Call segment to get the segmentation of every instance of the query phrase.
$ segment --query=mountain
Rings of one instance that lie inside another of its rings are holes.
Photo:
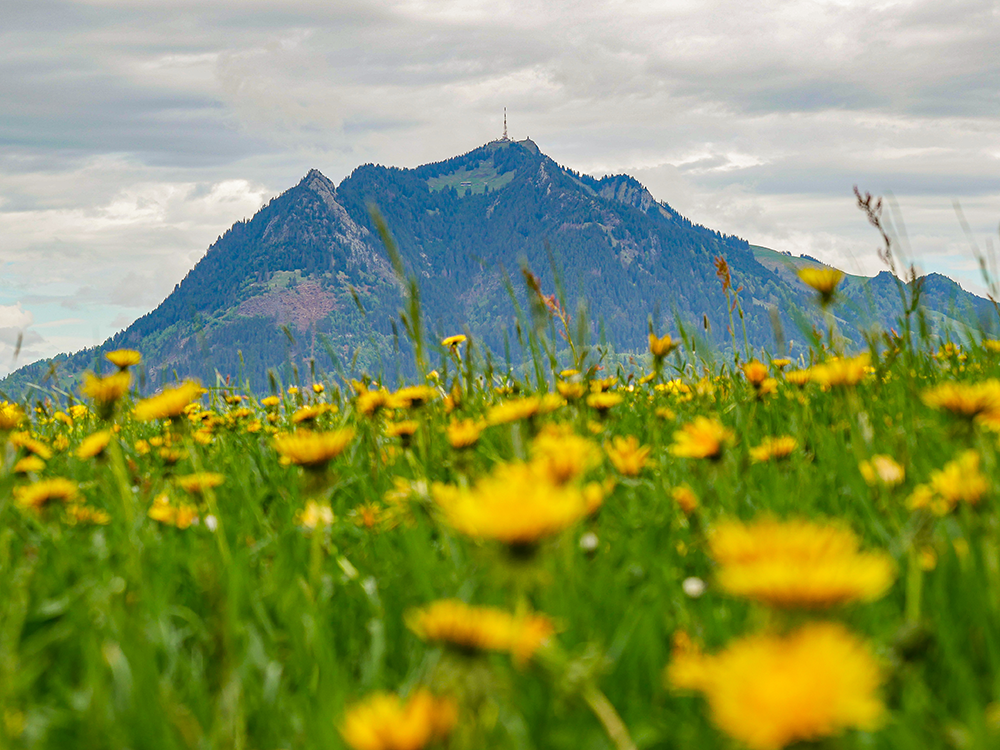
[[[597,179],[557,165],[530,141],[499,140],[452,159],[409,170],[364,164],[337,186],[315,169],[249,219],[234,225],[209,248],[206,254],[158,307],[98,347],[26,366],[0,381],[0,389],[14,396],[53,373],[64,388],[88,368],[100,367],[102,352],[128,346],[144,353],[146,388],[189,375],[211,384],[226,376],[265,391],[270,377],[288,383],[314,363],[319,369],[394,373],[412,360],[398,321],[403,292],[369,210],[376,206],[390,229],[407,272],[418,279],[425,324],[432,339],[468,330],[484,347],[518,361],[520,355],[511,283],[525,306],[519,267],[525,263],[537,276],[546,294],[562,288],[568,312],[587,321],[592,339],[604,336],[619,351],[644,352],[650,314],[660,332],[675,331],[680,323],[722,349],[732,345],[727,302],[712,260],[725,257],[739,292],[748,339],[756,346],[774,347],[772,309],[777,310],[794,355],[806,340],[796,326],[818,322],[810,293],[794,275],[795,265],[813,261],[792,258],[691,223],[629,176],[617,175]],[[836,308],[841,335],[860,345],[862,329],[871,325],[891,326],[901,310],[894,278],[885,273],[873,279],[850,278],[847,302]],[[936,327],[995,317],[991,303],[966,293],[945,277],[933,277],[926,286],[935,292],[924,296]]]

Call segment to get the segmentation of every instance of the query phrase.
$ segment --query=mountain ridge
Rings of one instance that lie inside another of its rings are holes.
[[[147,383],[153,387],[176,377],[193,376],[209,381],[229,376],[260,390],[273,378],[288,382],[318,362],[321,369],[405,370],[406,345],[396,324],[402,291],[371,218],[370,206],[376,205],[396,240],[404,265],[420,282],[425,317],[431,337],[468,329],[489,350],[509,352],[517,326],[507,276],[525,262],[549,293],[562,284],[569,312],[586,318],[592,339],[605,335],[621,350],[643,352],[649,316],[660,330],[680,324],[699,330],[717,348],[729,345],[727,300],[715,275],[714,258],[725,257],[742,298],[748,336],[755,346],[775,345],[770,309],[776,310],[794,348],[800,344],[793,313],[813,314],[809,291],[793,276],[762,262],[749,242],[691,223],[627,174],[593,178],[558,165],[531,141],[493,141],[459,156],[409,169],[364,164],[337,184],[313,168],[296,185],[273,198],[250,219],[234,223],[210,248],[160,305],[98,347],[19,368],[0,383],[8,394],[41,381],[54,363],[59,380],[73,383],[85,369],[99,364],[102,351],[123,347],[140,349],[147,358]],[[899,302],[894,280],[875,278],[837,310],[843,335],[860,344],[865,293],[878,292],[870,311],[876,324],[891,321]],[[974,319],[993,313],[991,304],[966,293],[950,280],[939,291],[942,303],[960,301]]]

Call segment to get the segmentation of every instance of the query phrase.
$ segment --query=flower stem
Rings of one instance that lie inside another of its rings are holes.
[[[627,728],[611,703],[599,688],[592,682],[588,682],[583,688],[582,695],[588,706],[601,723],[605,731],[618,750],[636,750],[636,747],[629,734]]]

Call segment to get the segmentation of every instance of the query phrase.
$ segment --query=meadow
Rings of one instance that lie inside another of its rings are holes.
[[[752,351],[710,361],[691,342],[650,331],[650,351],[631,369],[602,362],[600,350],[572,340],[572,325],[558,303],[535,289],[534,368],[489,370],[465,335],[416,344],[421,377],[410,385],[317,376],[260,398],[243,388],[182,383],[144,399],[136,391],[137,352],[113,352],[104,375],[90,375],[78,392],[0,406],[0,746],[14,748],[455,748],[776,748],[983,749],[1000,747],[1000,543],[996,489],[1000,403],[1000,343],[967,333],[952,340],[888,333],[872,337],[865,352],[839,352],[834,330],[796,362]],[[807,279],[823,305],[835,304],[836,279]],[[555,354],[556,331],[566,335],[567,362]]]

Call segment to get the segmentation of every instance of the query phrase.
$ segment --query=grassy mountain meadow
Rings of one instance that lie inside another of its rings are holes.
[[[419,283],[425,326],[436,337],[466,330],[495,362],[522,364],[530,358],[517,310],[529,307],[521,268],[529,268],[547,294],[555,294],[585,339],[624,355],[644,352],[648,319],[659,329],[681,332],[720,352],[741,348],[785,350],[794,358],[808,351],[811,331],[824,323],[810,303],[810,292],[794,274],[796,265],[809,264],[690,223],[628,176],[591,177],[557,165],[527,141],[495,141],[461,156],[409,170],[364,164],[337,186],[315,170],[252,217],[229,228],[159,306],[98,347],[22,367],[0,382],[0,390],[17,398],[31,385],[71,391],[85,370],[101,366],[103,352],[125,347],[144,352],[142,382],[151,389],[180,378],[247,383],[261,394],[274,382],[291,383],[315,368],[344,375],[414,375],[409,341],[398,315],[404,292],[371,216],[373,206],[385,219],[405,271]],[[852,347],[862,346],[866,331],[891,328],[903,307],[894,277],[886,273],[871,279],[849,276],[836,311],[839,335]],[[992,320],[993,307],[942,276],[926,278],[920,311],[931,332],[962,331]],[[725,294],[713,264],[719,256],[726,261],[739,305]]]

